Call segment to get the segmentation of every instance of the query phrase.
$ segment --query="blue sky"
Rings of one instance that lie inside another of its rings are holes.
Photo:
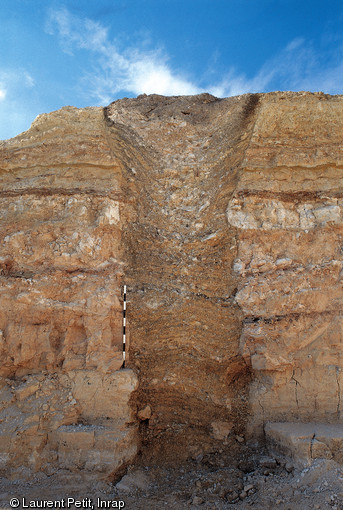
[[[343,0],[313,1],[298,0],[71,0],[63,2],[52,0],[0,0],[0,139],[9,138],[27,129],[38,114],[55,110],[65,105],[84,106],[104,105],[121,97],[132,97],[142,93],[156,93],[166,95],[194,94],[206,91],[220,97],[252,92],[265,92],[275,90],[320,90],[330,94],[343,93]]]

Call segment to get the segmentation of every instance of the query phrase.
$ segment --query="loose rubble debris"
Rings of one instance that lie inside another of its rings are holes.
[[[77,474],[66,473],[49,477],[39,472],[30,482],[23,483],[15,480],[0,479],[0,508],[10,508],[9,503],[11,497],[24,497],[28,500],[57,499],[72,497],[77,499],[90,498],[96,506],[97,498],[107,501],[125,501],[125,509],[138,510],[159,510],[165,508],[173,510],[226,510],[230,509],[283,510],[343,510],[343,466],[332,460],[316,459],[311,466],[300,469],[289,459],[281,455],[271,455],[262,448],[244,444],[238,461],[231,458],[229,446],[220,453],[215,451],[198,455],[179,466],[138,465],[129,467],[126,474],[115,485],[89,479],[87,483]]]
[[[245,454],[239,462],[232,461],[222,466],[225,454],[212,453],[190,461],[180,468],[145,466],[145,486],[138,488],[134,481],[137,475],[138,481],[142,475],[142,468],[132,470],[130,474],[131,490],[122,490],[119,483],[114,489],[114,495],[125,500],[127,508],[138,510],[167,508],[173,510],[191,509],[216,510],[232,509],[283,510],[308,510],[318,509],[343,510],[343,467],[332,460],[318,459],[309,467],[302,469],[295,467],[287,458],[280,456],[261,455],[261,453]]]

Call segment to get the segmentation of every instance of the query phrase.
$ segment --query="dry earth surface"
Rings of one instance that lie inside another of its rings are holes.
[[[83,477],[68,474],[48,477],[42,473],[37,474],[30,482],[12,481],[5,479],[0,480],[0,503],[2,508],[10,509],[9,502],[12,497],[25,498],[26,504],[30,501],[49,500],[60,500],[69,497],[81,502],[90,497],[94,505],[94,509],[98,508],[98,499],[109,502],[114,505],[124,502],[124,508],[134,510],[185,509],[196,510],[253,509],[260,510],[343,510],[343,467],[335,462],[321,459],[316,461],[309,467],[301,469],[295,468],[291,461],[280,455],[271,455],[263,449],[249,445],[239,446],[240,461],[233,460],[232,451],[235,443],[220,451],[201,455],[182,464],[166,465],[145,465],[141,462],[128,468],[128,472],[119,483],[112,485],[90,478],[86,484]]]

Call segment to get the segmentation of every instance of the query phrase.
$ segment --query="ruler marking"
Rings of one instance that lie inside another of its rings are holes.
[[[123,297],[123,350],[123,361],[122,368],[125,368],[126,354],[126,292],[127,288],[125,284],[124,286]]]

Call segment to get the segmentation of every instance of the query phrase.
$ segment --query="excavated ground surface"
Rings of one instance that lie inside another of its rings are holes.
[[[124,501],[124,508],[132,510],[157,510],[164,508],[175,510],[187,509],[194,510],[254,509],[259,510],[343,510],[343,468],[334,461],[316,460],[311,467],[301,470],[295,469],[286,458],[279,456],[271,456],[260,447],[242,445],[233,439],[231,444],[221,450],[197,456],[177,467],[139,464],[128,469],[128,473],[116,486],[90,480],[86,485],[81,480],[79,485],[75,484],[76,479],[67,474],[49,478],[41,473],[25,484],[17,481],[0,480],[0,508],[10,508],[8,502],[13,497],[26,498],[26,502],[37,500],[59,500],[70,497],[80,501],[90,497],[96,510],[99,498],[117,505],[119,501]],[[232,449],[239,449],[240,460],[232,461]]]

